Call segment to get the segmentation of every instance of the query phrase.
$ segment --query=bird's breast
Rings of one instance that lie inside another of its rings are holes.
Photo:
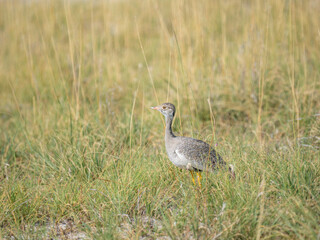
[[[186,169],[189,162],[185,159],[182,159],[176,154],[175,149],[171,149],[170,147],[168,148],[167,149],[167,154],[169,158],[170,161],[176,166],[180,168]]]

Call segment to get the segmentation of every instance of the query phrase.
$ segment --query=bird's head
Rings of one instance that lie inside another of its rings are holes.
[[[173,118],[175,114],[175,106],[173,104],[169,103],[164,103],[158,106],[152,107],[150,108],[152,109],[157,110],[163,114],[166,118],[169,117],[169,118]]]

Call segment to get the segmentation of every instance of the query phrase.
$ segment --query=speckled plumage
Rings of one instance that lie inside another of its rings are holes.
[[[208,144],[200,140],[195,139],[187,137],[175,136],[172,131],[172,123],[174,116],[175,112],[175,108],[173,104],[169,103],[165,103],[161,105],[153,108],[161,112],[165,116],[166,120],[165,143],[167,153],[169,158],[172,163],[178,167],[192,171],[212,171],[220,166],[225,166],[226,164],[218,153],[216,153],[215,149]]]
[[[216,153],[215,149],[208,144],[202,141],[193,138],[183,137],[177,137],[171,139],[170,143],[174,147],[167,146],[170,144],[166,144],[167,151],[173,151],[181,161],[183,158],[187,164],[181,168],[185,168],[189,170],[202,171],[204,170],[211,171],[215,169],[216,165],[225,165],[225,163],[220,155]]]

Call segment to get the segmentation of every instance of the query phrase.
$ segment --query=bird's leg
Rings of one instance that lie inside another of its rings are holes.
[[[198,181],[198,183],[201,189],[201,178],[202,180],[201,172],[197,172],[198,179],[197,177]]]
[[[194,185],[196,185],[193,173],[194,172],[190,171],[192,178],[192,182],[193,180]]]

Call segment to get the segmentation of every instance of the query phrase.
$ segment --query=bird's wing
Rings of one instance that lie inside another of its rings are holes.
[[[185,163],[185,166],[188,166],[186,167],[191,169],[188,170],[192,170],[193,167],[193,170],[203,170],[203,164],[199,163],[201,162],[196,161],[189,156],[183,153],[185,152],[178,149],[176,149],[175,152],[179,158],[180,158],[181,162]],[[191,168],[190,167],[191,165]]]
[[[191,138],[180,137],[182,143],[180,143],[177,147],[175,152],[180,159],[183,159],[193,167],[199,170],[210,170],[214,169],[216,164],[218,163],[220,165],[225,165],[225,163],[221,157],[216,152],[214,148],[213,148],[208,144],[200,140],[195,139]]]

